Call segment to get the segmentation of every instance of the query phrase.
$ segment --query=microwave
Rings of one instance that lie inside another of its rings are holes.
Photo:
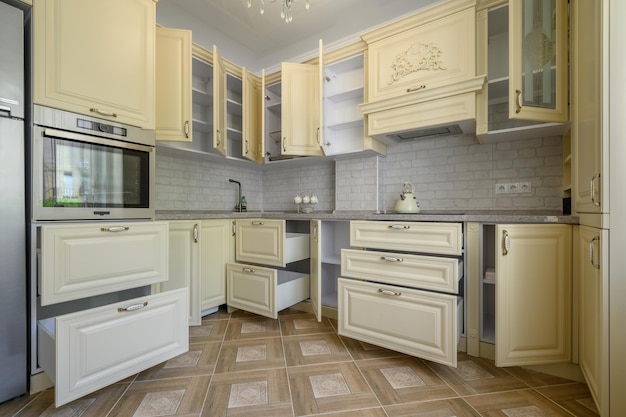
[[[35,105],[33,115],[34,125],[31,148],[32,192],[32,221],[63,220],[154,219],[155,169],[155,131],[51,108]]]

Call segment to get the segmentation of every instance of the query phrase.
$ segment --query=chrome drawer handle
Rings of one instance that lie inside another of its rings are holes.
[[[143,308],[147,306],[148,304],[147,300],[146,302],[136,304],[128,306],[129,307],[122,307],[118,308],[118,312],[130,312],[138,310]]]
[[[426,86],[424,85],[418,85],[420,86],[411,87],[406,90],[407,93],[421,90],[426,88]]]
[[[105,110],[94,108],[90,108],[89,111],[101,115],[117,118],[117,114],[113,112]]]
[[[410,227],[411,226],[399,224],[394,224],[387,226],[391,229],[409,229]]]
[[[125,226],[113,226],[109,227],[101,227],[101,231],[104,232],[121,232],[129,230],[129,227]]]
[[[502,250],[502,255],[504,256],[508,255],[510,248],[510,238],[507,230],[503,230]]]
[[[253,225],[264,225],[264,222],[258,221],[254,221],[250,223]]]
[[[193,229],[193,237],[194,243],[197,243],[198,241],[199,235],[198,224],[194,224]]]
[[[241,269],[245,272],[251,273],[255,273],[256,272],[255,269],[245,267]]]
[[[403,262],[403,258],[392,257],[388,256],[381,256],[381,260],[388,262]]]
[[[389,296],[400,296],[401,294],[401,292],[394,291],[388,290],[378,289],[378,293]]]
[[[600,237],[598,236],[594,236],[596,237],[592,238],[589,244],[589,256],[591,265],[596,269],[600,269],[600,265],[599,262],[595,264],[594,257],[594,242],[598,242],[600,241]]]

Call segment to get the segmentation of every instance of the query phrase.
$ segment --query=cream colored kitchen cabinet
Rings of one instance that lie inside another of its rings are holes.
[[[279,311],[305,300],[310,297],[310,282],[308,274],[291,271],[280,270],[247,264],[234,263],[227,265],[227,282],[228,306],[242,309],[249,312],[276,319]]]
[[[603,102],[606,90],[606,81],[602,73],[603,63],[607,59],[603,52],[603,1],[582,1],[570,4],[571,14],[571,91],[573,180],[573,208],[576,213],[604,214],[609,212],[608,177],[608,160],[609,154],[608,143],[603,126],[604,122],[602,118]]]
[[[176,290],[67,314],[38,321],[38,357],[40,366],[54,383],[55,406],[58,407],[188,351],[188,289]]]
[[[289,263],[309,258],[309,233],[287,233],[286,220],[277,220],[257,218],[247,219],[236,219],[236,252],[235,257],[238,262],[247,262],[257,264],[284,267]]]
[[[242,156],[245,158],[257,163],[264,163],[265,146],[263,138],[261,125],[263,97],[262,90],[259,79],[244,68],[242,70],[242,78],[241,82],[242,90]]]
[[[41,291],[41,305],[48,305],[157,283],[168,279],[168,223],[159,221],[155,222],[142,222],[123,221],[115,223],[83,223],[45,224],[40,227],[41,239],[40,255],[39,287]]]
[[[393,143],[413,138],[474,132],[476,115],[476,93],[483,88],[485,76],[476,74],[475,1],[465,0],[452,0],[431,7],[360,36],[368,43],[368,95],[361,109],[367,120],[367,134],[387,143]]]
[[[555,224],[530,225],[526,224],[498,224],[495,228],[496,245],[495,268],[495,366],[518,366],[570,362],[572,358],[572,274],[571,270],[572,232],[570,225]]]
[[[341,277],[338,282],[338,330],[339,334],[422,358],[456,367],[457,359],[457,349],[463,327],[464,313],[462,292],[463,265],[462,256],[462,223],[362,221],[350,221],[350,246],[358,249],[341,248]]]
[[[33,103],[155,130],[155,2],[151,0],[113,0],[104,2],[95,0],[35,0],[33,6]]]
[[[212,219],[210,220],[201,220],[200,225],[200,310],[203,316],[210,312],[217,307],[226,303],[226,264],[234,259],[234,253],[235,237],[233,231],[233,221],[229,219]]]
[[[424,252],[434,254],[461,256],[463,245],[462,224],[456,223],[414,222],[372,221],[352,221],[350,229],[350,245],[354,247],[416,252]]]
[[[410,288],[339,278],[339,334],[362,341],[436,362],[456,367],[457,359],[458,327],[462,322],[458,321],[457,315],[463,304],[457,296],[417,290]]]
[[[577,257],[580,288],[579,289],[579,364],[600,415],[609,416],[609,325],[608,321],[609,309],[609,281],[608,272],[605,266],[608,265],[608,254],[603,246],[608,240],[608,230],[599,229],[580,225]]]
[[[532,10],[521,11],[521,7],[532,7],[531,2],[509,1],[486,2],[487,6],[481,6],[477,13],[477,72],[487,74],[487,84],[477,97],[477,112],[476,133],[479,141],[483,142],[530,137],[562,135],[567,129],[568,112],[567,81],[567,10],[562,8],[564,2],[560,1],[540,3],[546,5],[554,4],[553,19],[549,22],[540,20],[532,21],[532,16],[547,17],[546,11],[540,10],[534,16]],[[534,71],[527,71],[534,51],[540,51],[550,62]],[[548,32],[545,47],[534,47],[528,52],[529,43],[535,41],[534,36],[544,30]]]
[[[157,27],[156,34],[156,139],[170,141],[192,141],[192,89],[191,85],[192,75],[191,64],[192,36],[191,31],[187,30],[172,29]]]
[[[226,156],[228,151],[227,124],[227,115],[225,103],[227,98],[227,75],[224,63],[218,52],[217,46],[214,45],[212,58],[213,60],[213,75],[212,79],[213,85],[213,148],[222,155]]]

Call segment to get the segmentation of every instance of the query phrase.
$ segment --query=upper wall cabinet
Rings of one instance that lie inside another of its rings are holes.
[[[361,109],[367,120],[368,135],[390,142],[439,134],[467,133],[475,131],[475,94],[483,88],[484,75],[476,76],[475,1],[463,0],[452,0],[429,8],[391,24],[362,35],[363,40],[368,44],[368,95]],[[431,126],[437,130],[428,131]]]
[[[96,0],[34,0],[33,5],[33,75],[34,79],[33,98],[34,103],[155,130],[155,2],[151,0],[109,0],[105,2]]]
[[[478,94],[476,133],[479,141],[517,138],[531,135],[535,137],[539,135],[545,136],[560,135],[565,131],[568,118],[567,82],[567,5],[565,0],[538,2],[525,0],[481,2],[477,14],[477,72],[487,74],[488,82],[483,91]]]
[[[192,75],[191,64],[192,32],[187,30],[159,28],[158,27],[156,34],[156,139],[159,140],[191,142],[193,138],[191,126],[192,118],[192,90],[191,85]]]

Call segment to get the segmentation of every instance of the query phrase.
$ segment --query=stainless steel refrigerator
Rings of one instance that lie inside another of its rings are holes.
[[[24,11],[0,0],[0,403],[27,392],[27,327],[26,216],[25,128],[24,51]]]

